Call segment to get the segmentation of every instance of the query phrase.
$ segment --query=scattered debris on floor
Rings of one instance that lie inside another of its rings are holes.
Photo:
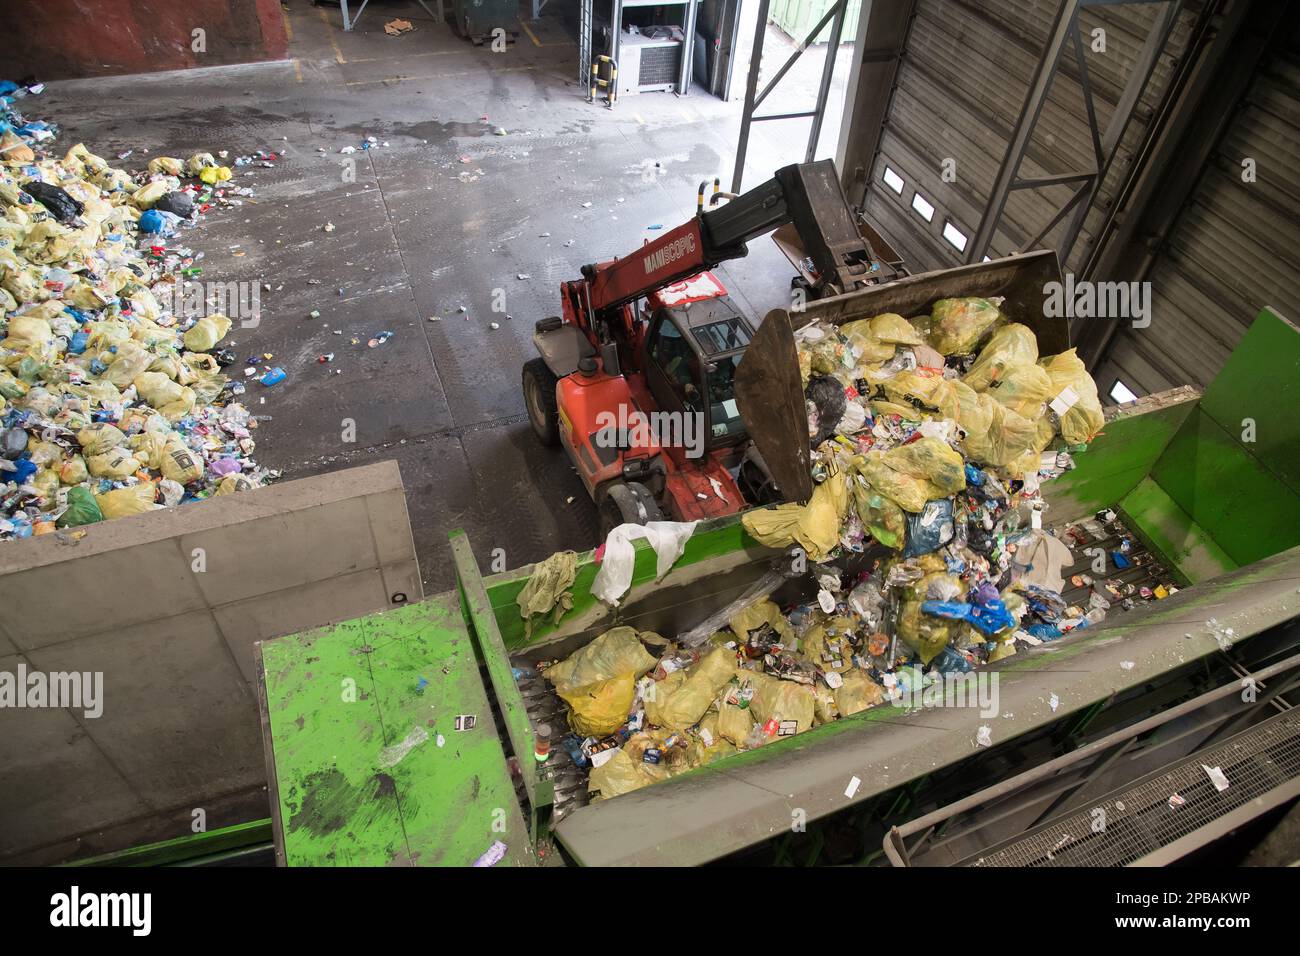
[[[116,168],[78,143],[60,157],[45,150],[58,132],[52,124],[24,120],[16,103],[40,89],[4,83],[0,164],[0,301],[5,317],[0,360],[0,538],[21,538],[255,487],[278,476],[253,462],[255,417],[231,398],[244,390],[221,371],[237,359],[229,349],[216,350],[236,320],[255,326],[261,315],[240,313],[254,298],[242,296],[214,305],[200,278],[202,256],[174,237],[214,209],[240,206],[253,192],[232,182],[233,172],[210,153],[196,153],[187,160],[159,155],[134,174]],[[271,165],[279,156],[261,151],[235,159],[234,166]]]
[[[407,32],[413,31],[415,28],[411,22],[404,19],[396,18],[386,23],[384,27],[385,33],[391,36],[397,36]]]

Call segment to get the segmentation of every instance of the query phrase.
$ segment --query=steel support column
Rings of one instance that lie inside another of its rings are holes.
[[[1078,182],[1079,186],[1042,229],[1021,247],[1020,252],[1032,250],[1068,215],[1068,221],[1056,250],[1063,265],[1067,262],[1090,210],[1113,163],[1133,115],[1178,20],[1182,5],[1178,0],[1063,0],[1013,132],[975,237],[966,250],[966,262],[976,262],[988,254],[1003,217],[1010,191]],[[1163,7],[1147,37],[1104,132],[1100,130],[1078,17],[1081,8],[1105,4],[1161,3]],[[1067,44],[1073,48],[1092,146],[1092,168],[1021,179],[1018,172],[1060,66],[1062,54]]]
[[[769,8],[769,0],[760,0],[739,138],[731,191],[738,194],[742,184],[744,164],[752,122],[811,116],[813,121],[806,153],[807,159],[811,161],[819,138],[840,38],[847,0],[837,0],[826,12],[773,77],[759,93],[757,89]],[[833,19],[834,25],[827,47],[816,107],[812,111],[761,116],[755,116],[754,111],[790,70],[806,49]]]
[[[988,252],[1009,195],[1014,186],[1016,175],[1055,76],[1062,52],[1074,26],[1080,0],[1063,0],[1019,115],[978,229],[967,249],[966,263],[979,262]]]

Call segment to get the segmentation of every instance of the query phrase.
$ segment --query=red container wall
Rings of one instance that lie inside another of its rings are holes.
[[[40,0],[5,0],[0,20],[8,33],[3,79],[19,80],[32,75],[42,80],[161,71],[285,58],[288,46],[279,0]],[[202,30],[202,44],[195,44],[195,30]],[[195,51],[195,45],[206,46],[205,52]]]

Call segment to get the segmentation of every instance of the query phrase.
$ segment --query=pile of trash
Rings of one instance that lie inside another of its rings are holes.
[[[26,121],[17,110],[18,100],[40,90],[2,82],[4,112],[0,124],[0,332],[0,539],[21,538],[258,486],[277,476],[253,462],[255,419],[243,405],[228,400],[244,388],[229,382],[221,369],[237,359],[231,350],[213,351],[230,330],[231,318],[208,310],[193,282],[201,256],[167,238],[215,206],[237,204],[248,188],[224,187],[233,173],[208,152],[185,159],[155,157],[135,175],[116,168],[78,143],[60,157],[44,153],[57,130],[48,123]]]
[[[764,545],[793,551],[792,571],[774,572],[704,624],[673,640],[621,626],[542,672],[567,704],[572,732],[560,742],[579,766],[590,767],[589,789],[599,799],[627,792],[738,751],[752,749],[887,702],[916,699],[924,687],[1016,653],[1016,643],[1039,644],[1103,619],[1110,600],[1097,587],[1085,607],[1066,605],[1061,568],[1074,560],[1067,544],[1043,528],[1040,482],[1074,467],[1072,456],[1088,444],[1105,424],[1095,385],[1074,350],[1043,358],[1030,328],[1007,320],[997,299],[963,298],[937,301],[928,316],[880,315],[838,325],[814,323],[795,333],[808,407],[814,489],[809,502],[752,510],[741,518],[748,533]],[[815,599],[782,608],[769,597],[795,577]]]

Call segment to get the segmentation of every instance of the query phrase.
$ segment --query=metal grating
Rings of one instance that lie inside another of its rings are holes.
[[[980,867],[1004,867],[1127,866],[1212,823],[1217,819],[1300,777],[1300,713],[1294,710],[1274,716],[1216,746],[1200,751],[1128,788],[1090,802],[1090,806],[1034,830],[1020,838],[965,864]],[[1230,784],[1228,790],[1218,792],[1201,765],[1221,767]],[[1093,832],[1096,807],[1105,811],[1104,832]],[[1169,800],[1175,793],[1186,801],[1184,805],[1172,807]]]
[[[679,43],[669,46],[645,46],[640,53],[640,64],[638,78],[638,86],[642,88],[653,86],[676,83],[680,64],[679,58],[683,48]]]
[[[532,726],[547,725],[552,729],[552,746],[546,766],[547,773],[554,786],[554,800],[550,825],[557,825],[565,816],[588,803],[588,771],[575,765],[567,752],[557,743],[569,730],[566,706],[552,687],[529,661],[513,660],[513,667],[523,676],[519,678],[519,686]],[[531,754],[519,759],[532,759]]]

